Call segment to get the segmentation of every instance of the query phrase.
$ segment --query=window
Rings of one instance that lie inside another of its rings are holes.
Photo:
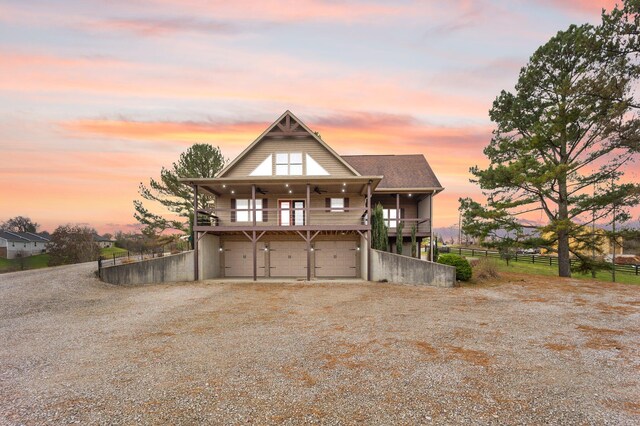
[[[252,200],[248,199],[236,199],[236,222],[248,222],[253,221]],[[262,199],[256,199],[256,221],[262,221],[262,207]]]
[[[344,212],[345,202],[344,204],[345,199],[343,198],[331,198],[330,201],[330,211],[333,212]]]
[[[395,209],[385,209],[387,208],[383,209],[383,218],[387,227],[392,228],[396,228],[397,226],[397,210]]]
[[[302,153],[276,153],[276,175],[303,175],[302,158]]]
[[[280,226],[301,226],[305,225],[305,202],[301,200],[279,200],[280,220]]]

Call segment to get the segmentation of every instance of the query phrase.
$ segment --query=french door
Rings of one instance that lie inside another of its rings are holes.
[[[279,200],[279,226],[301,226],[305,225],[305,201],[301,200]]]

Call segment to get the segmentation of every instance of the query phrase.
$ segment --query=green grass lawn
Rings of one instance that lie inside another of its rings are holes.
[[[540,264],[536,264],[521,262],[510,261],[508,267],[505,260],[492,259],[496,262],[500,271],[535,275],[558,276],[558,270],[557,265],[551,266]],[[624,273],[616,272],[616,282],[640,285],[640,276]],[[595,280],[599,281],[611,282],[612,280],[611,272],[607,271],[600,271],[596,276]],[[594,280],[590,275],[583,275],[579,273],[572,273],[572,278],[587,280]]]
[[[110,257],[114,254],[117,256],[122,253],[126,253],[128,251],[125,249],[120,248],[115,246],[113,247],[105,248],[101,249],[101,255],[105,257]]]
[[[43,268],[48,266],[49,256],[48,254],[39,254],[41,255],[36,255],[25,258],[25,262],[24,269],[34,269]],[[8,259],[0,258],[0,273],[5,272],[13,271],[17,271],[21,270],[20,264],[17,259]]]

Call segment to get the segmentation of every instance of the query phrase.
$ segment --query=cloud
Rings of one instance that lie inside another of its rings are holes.
[[[558,9],[563,9],[572,12],[578,12],[584,14],[598,14],[602,9],[611,10],[616,4],[620,4],[621,0],[542,0],[543,3]]]
[[[76,25],[84,30],[113,32],[116,31],[123,31],[146,37],[170,35],[179,32],[200,32],[210,34],[233,35],[241,32],[239,26],[229,22],[197,19],[192,17],[184,17],[180,18],[119,18],[85,21]]]

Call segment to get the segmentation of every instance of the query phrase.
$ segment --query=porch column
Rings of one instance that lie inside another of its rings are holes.
[[[256,186],[254,183],[252,186],[252,197],[251,201],[252,205],[251,209],[252,211],[252,220],[254,228],[256,225]]]
[[[371,180],[369,180],[367,186],[367,234],[368,236],[367,241],[368,245],[367,250],[367,280],[370,281],[371,279],[371,259],[372,235],[372,230],[371,226],[372,220],[372,207]]]
[[[256,233],[255,229],[252,233],[252,242],[253,262],[253,281],[257,281],[257,244]]]
[[[307,281],[311,281],[311,268],[310,270],[311,264],[311,239],[310,232],[308,229],[306,232],[307,259]]]
[[[396,253],[397,251],[397,247],[398,243],[402,244],[402,235],[398,235],[398,231],[400,223],[400,211],[401,213],[400,204],[400,195],[398,192],[396,195],[396,237],[395,241],[396,247]]]
[[[193,224],[193,238],[194,260],[194,281],[199,281],[199,264],[198,241],[198,232],[194,230],[198,223],[198,189],[197,185],[194,185],[194,198],[193,205],[194,209]]]
[[[430,242],[429,259],[432,263],[434,261],[434,257],[433,248],[434,248],[433,233],[433,192],[432,192],[429,197],[430,197],[430,201],[429,206],[430,206],[429,217],[429,226],[430,232],[429,231],[430,238]]]
[[[421,248],[422,238],[418,238],[417,241],[417,246],[418,244],[417,251],[417,258],[420,259],[421,259]]]
[[[304,225],[310,225],[310,214],[309,216],[310,210],[310,185],[308,182],[306,185],[306,197],[305,212],[305,216]]]

